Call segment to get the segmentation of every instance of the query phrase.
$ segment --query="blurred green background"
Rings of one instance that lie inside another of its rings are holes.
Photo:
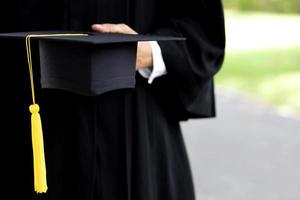
[[[222,88],[235,90],[242,94],[246,94],[263,102],[266,102],[280,110],[299,115],[300,113],[300,0],[224,0],[227,38],[226,56],[224,64],[222,69],[216,78],[217,85]]]
[[[227,8],[231,9],[250,10],[264,11],[275,12],[296,13],[300,13],[300,1],[298,0],[223,0],[224,4]]]

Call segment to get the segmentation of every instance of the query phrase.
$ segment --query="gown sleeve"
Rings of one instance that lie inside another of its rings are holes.
[[[218,72],[222,65],[224,57],[225,41],[225,30],[222,4],[220,0],[189,0],[181,1],[173,0],[167,5],[161,7],[163,13],[158,26],[153,30],[153,34],[161,35],[185,37],[187,41],[159,42],[162,52],[168,74],[153,82],[155,89],[158,93],[157,97],[172,109],[174,115],[181,120],[186,120],[190,118],[202,118],[215,116],[215,105],[213,79],[214,75]]]

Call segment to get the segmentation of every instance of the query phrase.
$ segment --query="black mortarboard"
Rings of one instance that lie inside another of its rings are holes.
[[[52,88],[61,89],[85,95],[96,95],[111,90],[123,88],[133,88],[135,84],[135,73],[136,51],[138,41],[152,41],[179,40],[183,38],[166,37],[162,36],[138,35],[119,34],[97,33],[69,33],[63,32],[33,32],[29,33],[14,33],[0,34],[0,38],[21,38],[25,39],[28,35],[32,35],[32,40],[39,40],[41,83],[41,88]],[[49,35],[47,36],[38,36],[40,35]],[[72,34],[70,35],[62,35],[64,34]]]
[[[72,32],[52,31],[50,32],[33,32],[11,33],[0,34],[0,39],[24,39],[24,44],[26,41],[27,58],[28,62],[33,103],[30,107],[32,126],[32,141],[34,161],[34,187],[36,192],[42,193],[47,191],[46,174],[42,128],[38,105],[35,101],[34,87],[31,52],[31,39],[39,42],[41,81],[41,88],[50,88],[61,89],[85,95],[98,95],[108,91],[124,88],[134,88],[135,84],[135,73],[137,41],[156,41],[183,40],[183,38],[161,36],[145,35],[112,34],[104,33],[84,33]]]

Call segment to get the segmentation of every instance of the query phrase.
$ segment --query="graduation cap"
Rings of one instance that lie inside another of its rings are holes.
[[[111,90],[126,88],[134,88],[135,84],[135,72],[137,41],[160,41],[183,40],[184,38],[162,36],[146,35],[136,35],[88,32],[85,33],[54,31],[47,32],[30,32],[8,33],[0,34],[0,38],[5,39],[23,39],[26,44],[26,51],[29,70],[32,98],[32,104],[29,108],[31,115],[32,142],[34,163],[34,188],[37,193],[44,193],[47,191],[46,170],[41,119],[39,113],[39,106],[36,101],[35,96],[31,40],[36,40],[39,44],[41,88],[55,88],[90,96],[93,95],[98,95]]]

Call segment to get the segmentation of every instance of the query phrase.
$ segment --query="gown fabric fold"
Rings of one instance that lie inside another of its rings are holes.
[[[136,89],[115,90],[96,96],[90,97],[55,89],[40,89],[37,45],[33,46],[35,80],[38,103],[40,104],[43,123],[48,184],[49,189],[47,194],[37,195],[33,192],[33,167],[30,128],[30,115],[28,109],[30,102],[30,92],[28,70],[25,60],[25,41],[1,41],[0,55],[3,76],[9,76],[9,81],[2,77],[1,84],[3,89],[2,110],[7,120],[1,120],[3,131],[1,142],[3,164],[1,172],[2,194],[6,193],[9,200],[30,200],[34,199],[59,200],[195,200],[195,193],[191,168],[179,122],[193,118],[215,117],[213,78],[220,68],[224,57],[225,39],[222,5],[220,0],[163,0],[46,0],[42,1],[32,0],[21,1],[17,0],[6,1],[1,4],[0,12],[1,32],[11,32],[53,30],[67,30],[90,31],[90,26],[95,23],[126,23],[138,33],[187,37],[186,41],[159,42],[168,73],[156,79],[150,84],[136,72]]]

